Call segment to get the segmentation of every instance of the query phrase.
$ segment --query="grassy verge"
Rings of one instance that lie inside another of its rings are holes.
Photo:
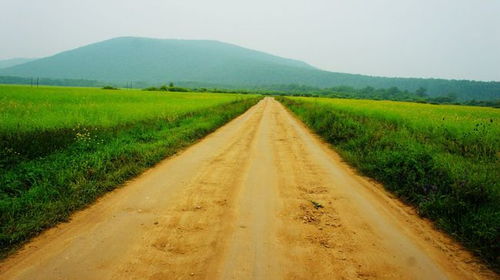
[[[452,107],[402,103],[377,103],[377,101],[325,101],[320,99],[280,98],[280,101],[292,111],[312,129],[328,142],[334,145],[343,158],[363,173],[383,183],[385,187],[396,194],[405,201],[415,206],[422,215],[435,221],[436,225],[454,236],[494,266],[498,267],[500,247],[500,175],[499,153],[500,137],[498,124],[500,113],[491,109],[471,113],[471,118],[454,123],[454,120],[467,114],[467,107],[456,108]]]
[[[88,125],[75,127],[58,127],[42,130],[16,130],[10,134],[5,132],[0,136],[3,152],[2,172],[0,178],[0,256],[5,256],[22,243],[45,229],[67,219],[72,212],[83,207],[101,195],[132,177],[137,175],[162,159],[191,144],[245,111],[260,99],[254,98],[234,98],[235,100],[188,112],[111,125]]]

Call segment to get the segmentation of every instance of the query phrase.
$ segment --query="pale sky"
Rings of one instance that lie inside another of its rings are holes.
[[[0,59],[19,57],[43,57],[84,45],[120,36],[134,36],[160,38],[199,39],[211,39],[231,43],[285,57],[298,59],[325,70],[383,76],[414,77],[433,77],[459,79],[492,80],[500,81],[500,0],[229,0],[0,0]]]

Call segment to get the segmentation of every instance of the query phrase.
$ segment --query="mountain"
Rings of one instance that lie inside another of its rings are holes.
[[[414,91],[421,87],[426,88],[428,93],[433,96],[446,95],[452,92],[461,99],[476,99],[480,100],[500,98],[500,82],[485,82],[458,80],[402,78],[390,78],[331,72],[318,69],[300,61],[280,57],[217,41],[156,39],[128,37],[121,37],[89,45],[44,58],[0,70],[0,76],[39,77],[58,79],[83,79],[116,82],[140,81],[152,84],[166,83],[170,81],[179,82],[194,82],[200,85],[223,85],[246,88],[261,86],[295,84],[318,87],[349,86],[357,88],[369,86],[377,88],[397,87],[401,89]]]
[[[14,58],[10,59],[0,60],[0,69],[5,68],[11,67],[13,66],[22,64],[36,60],[35,58]]]
[[[64,52],[23,65],[19,65],[2,70],[1,74],[17,76],[37,76],[51,78],[81,78],[94,80],[121,81],[137,80],[151,82],[180,81],[193,81],[223,84],[253,84],[253,79],[244,77],[250,75],[259,77],[258,84],[262,80],[261,76],[266,68],[277,70],[281,68],[302,69],[314,69],[313,67],[299,61],[287,59],[216,41],[194,40],[165,40],[142,38],[120,37]]]

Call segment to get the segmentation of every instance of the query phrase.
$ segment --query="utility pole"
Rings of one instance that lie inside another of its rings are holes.
[[[33,87],[33,77],[31,77],[30,82],[30,87]]]
[[[36,84],[37,89],[39,86],[39,77],[37,77]]]

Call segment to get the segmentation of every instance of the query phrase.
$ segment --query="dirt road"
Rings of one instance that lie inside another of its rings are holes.
[[[346,166],[330,148],[315,137],[280,104],[270,98],[266,98],[247,112],[185,151],[163,162],[122,187],[106,195],[90,207],[75,214],[71,221],[46,231],[0,265],[0,279],[494,279],[496,275],[485,269],[457,245],[416,215],[413,210],[392,198],[378,185],[358,175]]]

